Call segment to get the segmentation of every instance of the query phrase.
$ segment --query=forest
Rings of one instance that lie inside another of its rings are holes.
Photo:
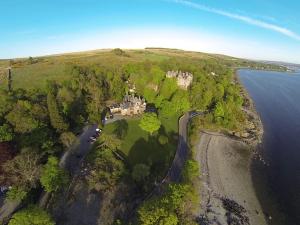
[[[47,212],[37,206],[41,192],[58,193],[67,188],[72,180],[72,174],[59,166],[60,157],[70,149],[85,126],[97,123],[101,128],[105,111],[111,103],[120,102],[132,84],[136,86],[136,96],[143,96],[148,104],[155,108],[155,112],[145,113],[139,121],[139,126],[149,140],[153,140],[154,146],[167,152],[166,160],[148,162],[144,158],[141,162],[128,159],[122,161],[116,156],[116,152],[122,153],[122,147],[127,139],[122,136],[122,130],[116,133],[107,131],[93,146],[86,160],[90,165],[92,171],[86,175],[85,179],[90,189],[99,192],[105,192],[125,180],[127,184],[139,193],[139,197],[147,195],[152,190],[154,183],[163,177],[168,168],[176,150],[176,135],[162,131],[162,127],[168,128],[168,123],[177,124],[178,118],[186,112],[191,111],[205,112],[202,122],[203,126],[234,131],[244,129],[245,115],[241,109],[244,103],[240,86],[235,77],[235,68],[246,66],[256,67],[265,65],[243,60],[232,60],[222,56],[187,53],[183,54],[179,51],[149,49],[142,51],[124,51],[119,48],[90,57],[61,56],[44,58],[32,58],[2,62],[12,66],[12,76],[9,80],[1,79],[0,92],[0,182],[2,187],[11,187],[5,194],[6,201],[17,201],[22,203],[22,209],[14,214],[9,224],[23,224],[19,221],[35,219],[42,222],[35,224],[55,224],[51,210]],[[186,217],[196,198],[191,184],[198,173],[199,169],[193,160],[188,160],[182,173],[182,183],[168,185],[160,196],[155,196],[141,203],[129,221],[138,224],[193,224]],[[193,81],[188,90],[179,89],[174,79],[165,78],[166,71],[186,71],[193,74]],[[114,224],[125,224],[123,218],[115,218]],[[50,70],[56,66],[57,74],[52,76]],[[37,74],[49,71],[41,77]],[[39,70],[33,70],[38,66]],[[128,121],[130,127],[132,122]],[[23,81],[26,86],[22,86]]]

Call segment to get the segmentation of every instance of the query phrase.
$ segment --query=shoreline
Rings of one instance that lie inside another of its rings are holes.
[[[241,88],[241,94],[245,102],[243,109],[247,118],[242,132],[234,132],[229,135],[201,130],[199,140],[196,146],[196,159],[199,163],[201,172],[200,179],[201,183],[199,192],[201,197],[201,208],[199,212],[200,220],[203,224],[244,224],[249,225],[253,224],[268,225],[268,219],[261,201],[258,197],[256,185],[253,176],[253,162],[259,160],[264,166],[265,162],[259,153],[262,143],[264,130],[262,122],[255,108],[254,103],[246,89],[242,84],[239,78],[238,70],[234,71],[234,80]]]
[[[262,208],[267,219],[268,225],[281,225],[290,224],[287,217],[282,211],[279,204],[276,196],[270,188],[270,184],[268,180],[267,167],[270,165],[264,159],[265,150],[264,147],[264,136],[265,132],[263,124],[257,111],[253,100],[248,92],[246,88],[242,83],[237,69],[234,76],[241,88],[243,93],[243,97],[249,102],[249,108],[255,115],[257,119],[256,120],[260,125],[261,129],[261,133],[260,140],[254,148],[253,156],[251,160],[251,174],[256,194]]]
[[[200,183],[201,208],[199,212],[200,220],[203,224],[254,224],[258,224],[262,225],[267,224],[262,208],[256,195],[251,175],[251,166],[252,154],[251,147],[241,140],[237,140],[222,134],[213,132],[202,131],[200,134],[200,140],[197,144],[196,160],[200,163],[201,172]]]

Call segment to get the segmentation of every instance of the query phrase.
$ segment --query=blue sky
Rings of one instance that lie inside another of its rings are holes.
[[[0,0],[1,11],[0,18],[0,58],[24,57],[105,48],[113,48],[117,47],[126,48],[165,47],[224,54],[254,59],[279,60],[300,63],[300,1],[288,0],[254,0],[248,1],[240,0],[204,1],[194,0],[99,0]]]

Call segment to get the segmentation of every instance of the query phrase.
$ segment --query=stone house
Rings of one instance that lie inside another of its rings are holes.
[[[187,89],[191,84],[193,79],[193,75],[192,74],[188,72],[174,71],[169,71],[166,73],[166,77],[169,78],[176,78],[177,80],[177,85],[181,88],[187,90]]]
[[[140,97],[133,96],[135,95],[130,95],[126,94],[124,97],[123,102],[119,104],[114,104],[109,107],[112,114],[120,113],[121,115],[128,116],[129,116],[141,114],[145,111],[146,107],[146,103],[144,99],[139,96]]]

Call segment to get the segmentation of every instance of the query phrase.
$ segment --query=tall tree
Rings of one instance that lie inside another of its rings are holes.
[[[144,130],[150,133],[151,135],[160,128],[161,124],[161,121],[160,121],[155,113],[145,113],[140,121],[139,126]]]
[[[54,192],[58,190],[63,186],[67,184],[68,180],[68,176],[64,170],[59,167],[59,162],[57,158],[53,157],[48,157],[48,161],[44,167],[43,167],[40,180],[42,185],[48,193],[49,192]]]
[[[49,114],[51,124],[58,132],[62,132],[67,130],[68,129],[68,125],[64,120],[62,116],[60,115],[56,100],[54,94],[53,94],[50,92],[48,92],[47,98],[47,102]]]
[[[4,175],[0,177],[2,181],[4,178],[9,185],[13,185],[25,189],[31,189],[31,188],[36,186],[39,177],[40,171],[40,158],[37,154],[32,151],[27,151],[29,152],[23,152],[11,160],[7,161],[3,166],[3,172]]]
[[[43,115],[46,115],[45,111],[42,107],[37,104],[33,104],[30,102],[26,100],[18,100],[16,104],[15,104],[13,108],[6,116],[7,121],[14,127],[14,131],[16,132],[23,133],[28,133],[39,127],[43,124],[44,120]]]

